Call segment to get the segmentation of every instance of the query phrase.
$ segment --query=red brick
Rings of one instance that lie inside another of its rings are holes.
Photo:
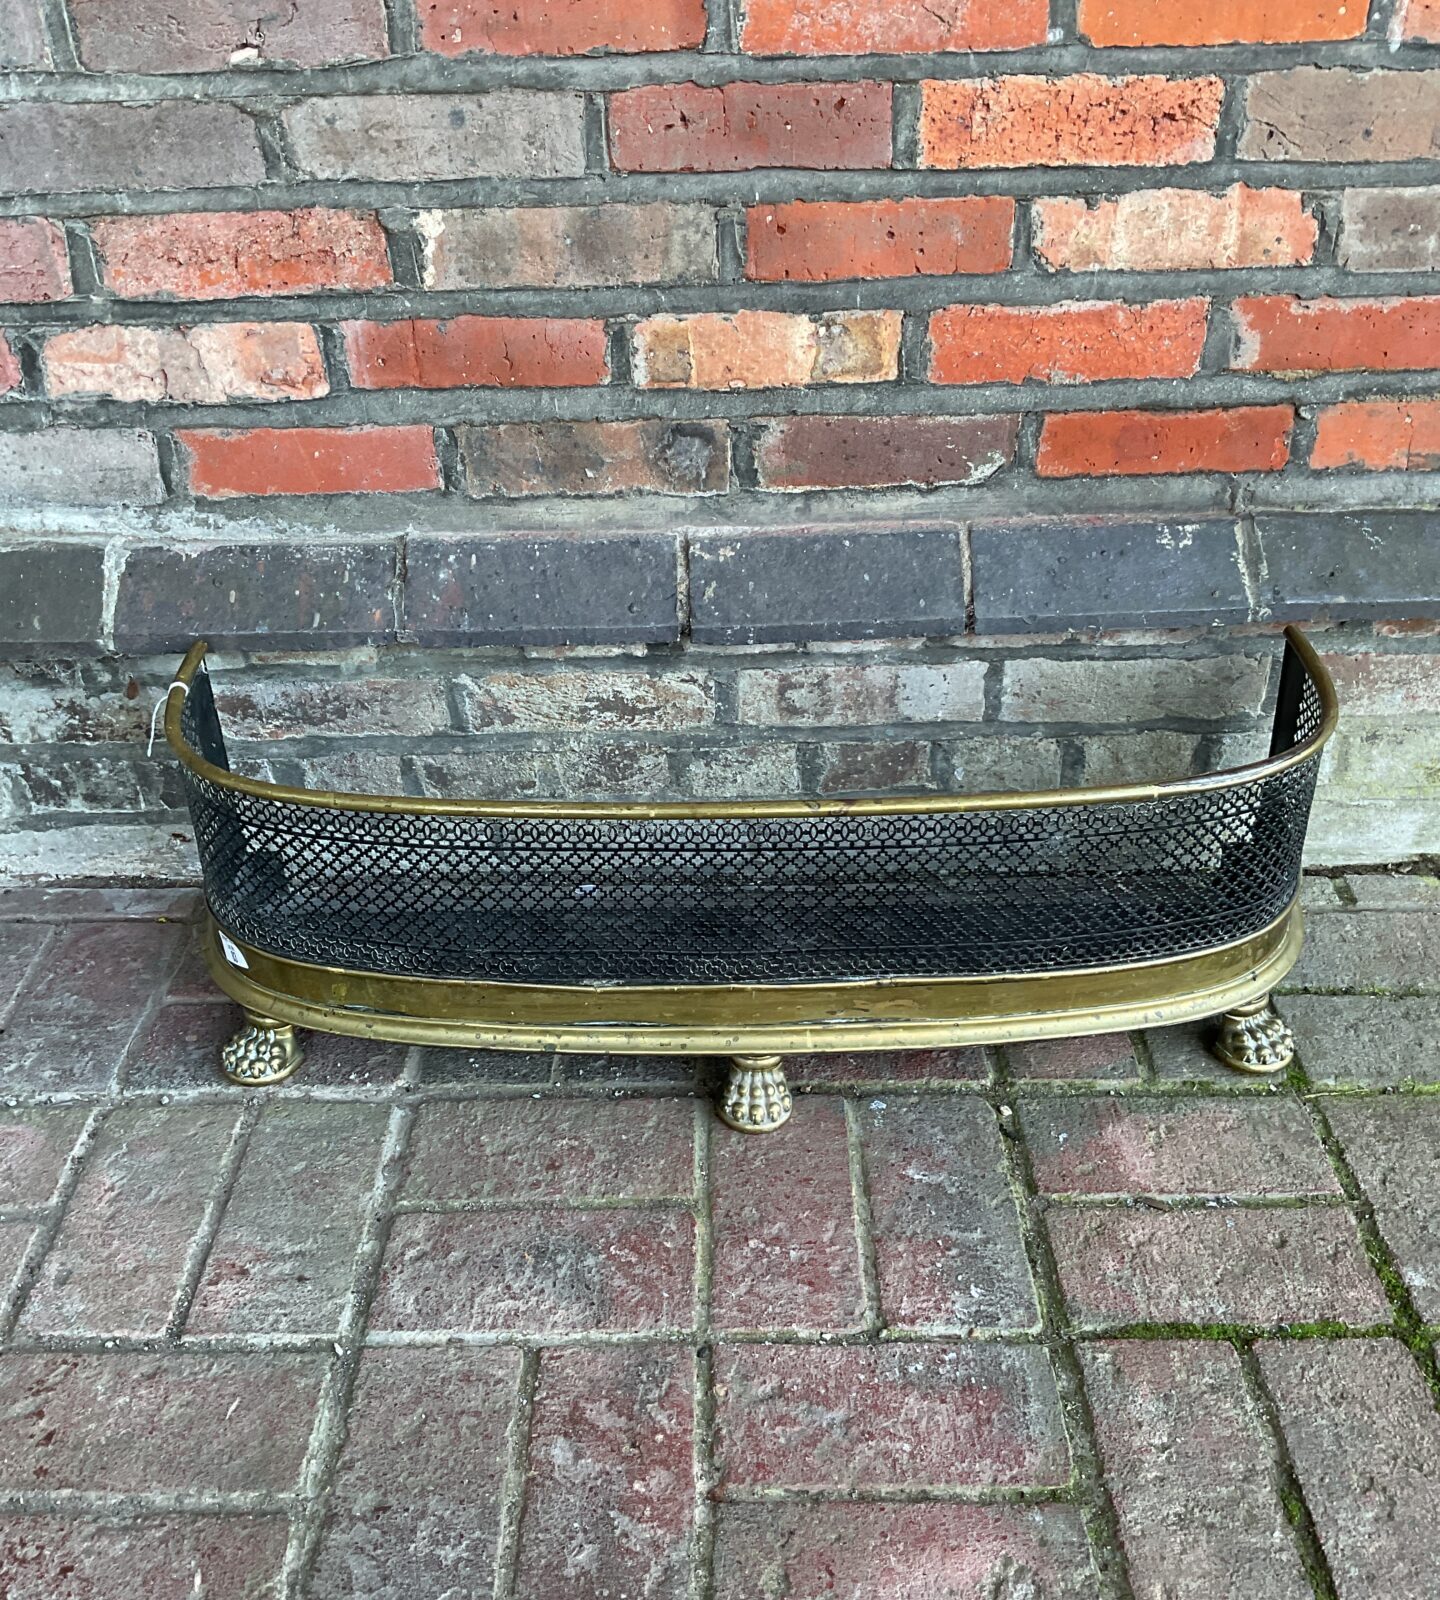
[[[933,382],[967,384],[994,382],[1082,382],[1124,378],[1189,377],[1197,371],[1204,344],[1209,302],[1201,298],[1133,306],[1115,302],[1065,302],[1036,308],[964,304],[941,309],[930,315],[929,330],[932,349],[930,375]]]
[[[1259,1345],[1261,1367],[1276,1404],[1284,1437],[1339,1594],[1345,1597],[1431,1595],[1440,1592],[1440,1543],[1433,1537],[1433,1511],[1440,1488],[1440,1424],[1430,1392],[1412,1356],[1392,1341],[1311,1341]]]
[[[437,1102],[419,1110],[411,1138],[404,1191],[407,1203],[436,1205],[475,1200],[563,1199],[567,1200],[688,1198],[694,1191],[694,1108],[687,1100],[669,1099],[621,1101],[511,1099],[485,1102]]]
[[[1351,1216],[1342,1208],[1319,1206],[1302,1209],[1181,1209],[1052,1207],[1047,1220],[1067,1301],[1077,1325],[1093,1328],[1152,1322],[1282,1324],[1333,1319],[1366,1327],[1389,1319],[1387,1303],[1362,1251]]]
[[[353,384],[360,389],[559,386],[587,386],[605,382],[609,374],[604,323],[600,320],[462,316],[444,321],[352,322],[343,324],[347,360]]]
[[[797,387],[826,382],[846,383],[892,381],[897,377],[902,318],[900,311],[854,311],[827,313],[815,318],[796,313],[761,311],[654,316],[637,323],[632,332],[636,382],[642,387],[732,390],[777,387]]]
[[[689,1545],[694,1509],[694,1433],[692,1359],[688,1349],[650,1346],[542,1351],[532,1414],[515,1587],[520,1594],[566,1596],[568,1600],[598,1600],[629,1595],[679,1600],[688,1594]]]
[[[1110,78],[1085,74],[1058,79],[1030,76],[923,83],[920,128],[921,166],[952,169],[1045,166],[1170,166],[1206,161],[1212,158],[1225,84],[1217,77],[1174,79],[1154,76]]]
[[[988,1104],[969,1098],[948,1097],[928,1100],[871,1101],[861,1119],[883,1318],[889,1326],[952,1332],[1003,1328],[1026,1331],[1038,1327],[1037,1309],[1014,1203],[1004,1172],[999,1132]]]
[[[1326,407],[1319,412],[1317,430],[1309,464],[1316,468],[1358,466],[1376,470],[1435,470],[1440,467],[1440,400],[1419,396],[1415,399],[1358,401]]]
[[[1063,1039],[1024,1042],[1008,1045],[1007,1052],[1012,1074],[1019,1079],[1097,1080],[1128,1079],[1139,1077],[1139,1068],[1129,1036],[1124,1034],[1102,1034]]]
[[[518,1397],[520,1357],[514,1349],[463,1347],[365,1349],[360,1360],[333,1496],[310,1593],[317,1600],[351,1600],[356,1594],[410,1596],[469,1593],[489,1588],[496,1550],[507,1431]]]
[[[1036,253],[1043,264],[1056,270],[1184,271],[1307,264],[1312,260],[1318,236],[1318,220],[1306,209],[1300,190],[1255,189],[1237,183],[1219,194],[1172,188],[1135,192],[1097,202],[1077,197],[1040,198],[1031,203]]]
[[[102,325],[73,329],[53,336],[44,344],[43,361],[47,391],[51,396],[96,395],[125,401],[222,404],[229,400],[275,400],[319,398],[330,392],[318,339],[312,326],[292,323],[207,324],[187,330]]]
[[[967,196],[934,199],[912,198],[854,202],[792,202],[748,207],[746,218],[747,278],[765,281],[816,281],[1003,272],[1011,265],[1015,202],[1005,197]]]
[[[1217,1195],[1297,1196],[1340,1193],[1333,1171],[1303,1109],[1293,1100],[1133,1099],[1086,1099],[1038,1101],[1024,1107],[1023,1121],[1038,1186],[1045,1192],[1070,1194]]]
[[[1007,50],[1046,43],[1049,10],[1046,0],[1008,0],[998,5],[989,0],[964,0],[941,9],[918,0],[856,0],[844,6],[828,5],[825,0],[746,0],[741,38],[742,49],[750,53],[806,56],[880,53]]]
[[[6,393],[15,388],[19,387],[22,381],[22,375],[18,360],[4,333],[0,331],[0,394]]]
[[[1356,38],[1366,30],[1366,6],[1353,0],[1208,0],[1203,6],[1181,0],[1079,0],[1078,31],[1095,46],[1191,46],[1236,43],[1295,43]]]
[[[383,0],[291,0],[283,7],[250,14],[230,0],[187,0],[183,8],[164,0],[70,0],[81,64],[90,71],[152,73],[224,70],[234,62],[316,67],[340,62],[377,59],[389,55]]]
[[[1398,32],[1402,38],[1440,43],[1440,0],[1408,0],[1398,21]]]
[[[1425,370],[1440,364],[1440,297],[1379,300],[1320,299],[1307,302],[1290,296],[1261,296],[1238,299],[1233,306],[1237,345],[1231,365],[1238,370],[1298,373],[1361,370]]]
[[[800,1489],[842,1488],[854,1495],[891,1487],[1062,1484],[1069,1478],[1069,1459],[1054,1381],[1044,1351],[1033,1345],[902,1343],[876,1346],[730,1345],[716,1350],[716,1452],[723,1488]]]
[[[755,452],[760,482],[763,488],[786,490],[837,487],[873,487],[908,484],[923,486],[984,481],[1013,459],[1019,420],[1012,416],[934,417],[856,417],[815,415],[763,420]]]
[[[682,84],[644,86],[611,94],[609,104],[610,143],[614,167],[621,171],[736,171],[770,167],[832,170],[889,167],[891,159],[891,86],[879,82],[813,84],[730,83],[717,87]]]
[[[850,1087],[860,1085],[972,1082],[983,1083],[988,1078],[988,1066],[981,1048],[944,1049],[829,1053],[786,1057],[786,1073],[792,1083]]]
[[[922,1600],[1016,1600],[1028,1595],[1047,1600],[1090,1600],[1096,1589],[1079,1512],[1069,1507],[821,1502],[802,1505],[722,1505],[719,1511],[715,1551],[716,1594],[728,1597],[783,1595],[789,1600],[878,1600],[881,1596]]]
[[[0,1207],[40,1206],[49,1203],[64,1166],[83,1129],[89,1113],[78,1107],[63,1109],[0,1109]]]
[[[66,299],[73,293],[65,236],[58,225],[44,219],[0,219],[0,303],[35,303]]]
[[[828,743],[817,746],[820,763],[817,787],[820,794],[865,794],[880,791],[927,789],[934,786],[930,746],[925,741],[882,740]]]
[[[1086,1390],[1135,1594],[1263,1595],[1265,1600],[1307,1600],[1311,1593],[1279,1497],[1266,1490],[1272,1479],[1272,1447],[1251,1405],[1236,1350],[1227,1343],[1121,1341],[1083,1346]]]
[[[643,53],[698,48],[704,41],[706,22],[705,0],[659,0],[640,8],[626,0],[592,0],[579,6],[568,0],[548,0],[541,4],[505,4],[498,0],[421,0],[420,15],[423,48],[451,57],[475,51],[514,56],[569,56],[596,53]]]
[[[1164,474],[1194,472],[1242,472],[1276,470],[1287,464],[1294,413],[1288,405],[1210,411],[1074,413],[1044,419],[1036,471],[1043,477]]]
[[[804,1102],[781,1141],[715,1131],[712,1154],[714,1254],[712,1315],[724,1328],[795,1329],[834,1332],[862,1327],[864,1312],[844,1106],[839,1100],[815,1099]]]
[[[221,499],[247,495],[373,493],[439,489],[441,481],[432,428],[414,425],[393,427],[307,428],[238,431],[181,430],[175,435],[188,454],[190,487],[197,496]]]
[[[373,214],[314,208],[289,212],[210,213],[102,218],[91,224],[106,287],[127,298],[171,297],[185,301],[304,293],[328,289],[371,290],[392,283],[384,231]]]
[[[66,1518],[11,1513],[0,1515],[0,1591],[10,1600],[194,1600],[198,1594],[222,1600],[254,1600],[278,1587],[289,1533],[285,1517],[149,1517],[134,1524],[89,1522]]]
[[[276,1494],[294,1489],[308,1442],[325,1359],[317,1355],[259,1354],[205,1355],[167,1351],[162,1354],[94,1352],[79,1355],[9,1352],[0,1364],[0,1490],[77,1490],[156,1495]]]
[[[369,1325],[376,1329],[442,1329],[533,1333],[668,1331],[692,1325],[693,1220],[688,1211],[626,1208],[597,1211],[501,1211],[401,1216],[394,1224]]]

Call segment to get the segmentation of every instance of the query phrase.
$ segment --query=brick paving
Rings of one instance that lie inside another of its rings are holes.
[[[0,1587],[7,1600],[426,1600],[1180,1600],[1245,1594],[1260,1600],[1428,1600],[1440,1591],[1434,1508],[1440,1501],[1440,1205],[1440,884],[1376,873],[1309,882],[1311,945],[1280,1003],[1299,1036],[1300,1062],[1280,1083],[1228,1074],[1205,1055],[1200,1027],[978,1050],[841,1056],[795,1063],[796,1115],[783,1132],[751,1140],[722,1128],[707,1105],[710,1064],[426,1051],[310,1036],[302,1075],[271,1091],[241,1091],[218,1078],[214,1052],[236,1017],[196,967],[193,896],[175,890],[0,891]]]

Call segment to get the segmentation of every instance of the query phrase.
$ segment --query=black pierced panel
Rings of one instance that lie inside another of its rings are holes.
[[[1103,966],[1186,955],[1259,932],[1283,913],[1296,891],[1319,754],[1293,767],[1221,788],[1153,800],[945,813],[677,819],[462,816],[335,809],[238,793],[185,770],[210,907],[223,927],[241,939],[282,956],[342,968],[436,977],[563,984],[771,984],[884,977],[977,976]],[[208,692],[198,679],[185,710],[187,738],[200,749],[216,743]],[[1319,729],[1321,700],[1309,681],[1282,714],[1300,739]]]

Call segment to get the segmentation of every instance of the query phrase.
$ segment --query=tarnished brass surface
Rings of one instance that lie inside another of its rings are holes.
[[[1220,1020],[1219,1031],[1214,1050],[1220,1060],[1235,1070],[1256,1074],[1270,1074],[1284,1070],[1294,1058],[1294,1040],[1291,1031],[1278,1015],[1267,995],[1247,1005],[1232,1007]]]
[[[292,1076],[303,1062],[303,1053],[292,1025],[246,1010],[247,1025],[222,1048],[221,1061],[223,1074],[235,1083],[253,1087],[277,1084]]]
[[[738,1131],[749,1133],[771,1132],[782,1126],[791,1116],[793,1102],[779,1054],[754,1056],[740,1055],[732,1057],[727,1080],[718,1109],[721,1120]]]

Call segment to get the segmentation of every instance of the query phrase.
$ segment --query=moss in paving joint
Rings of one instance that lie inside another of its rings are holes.
[[[1077,1331],[1074,1337],[1081,1342],[1117,1340],[1144,1341],[1179,1340],[1239,1343],[1260,1340],[1279,1342],[1292,1342],[1316,1339],[1368,1339],[1398,1336],[1398,1329],[1392,1324],[1353,1325],[1330,1319],[1319,1319],[1305,1322],[1279,1324],[1211,1323],[1149,1321],[1088,1328]]]

